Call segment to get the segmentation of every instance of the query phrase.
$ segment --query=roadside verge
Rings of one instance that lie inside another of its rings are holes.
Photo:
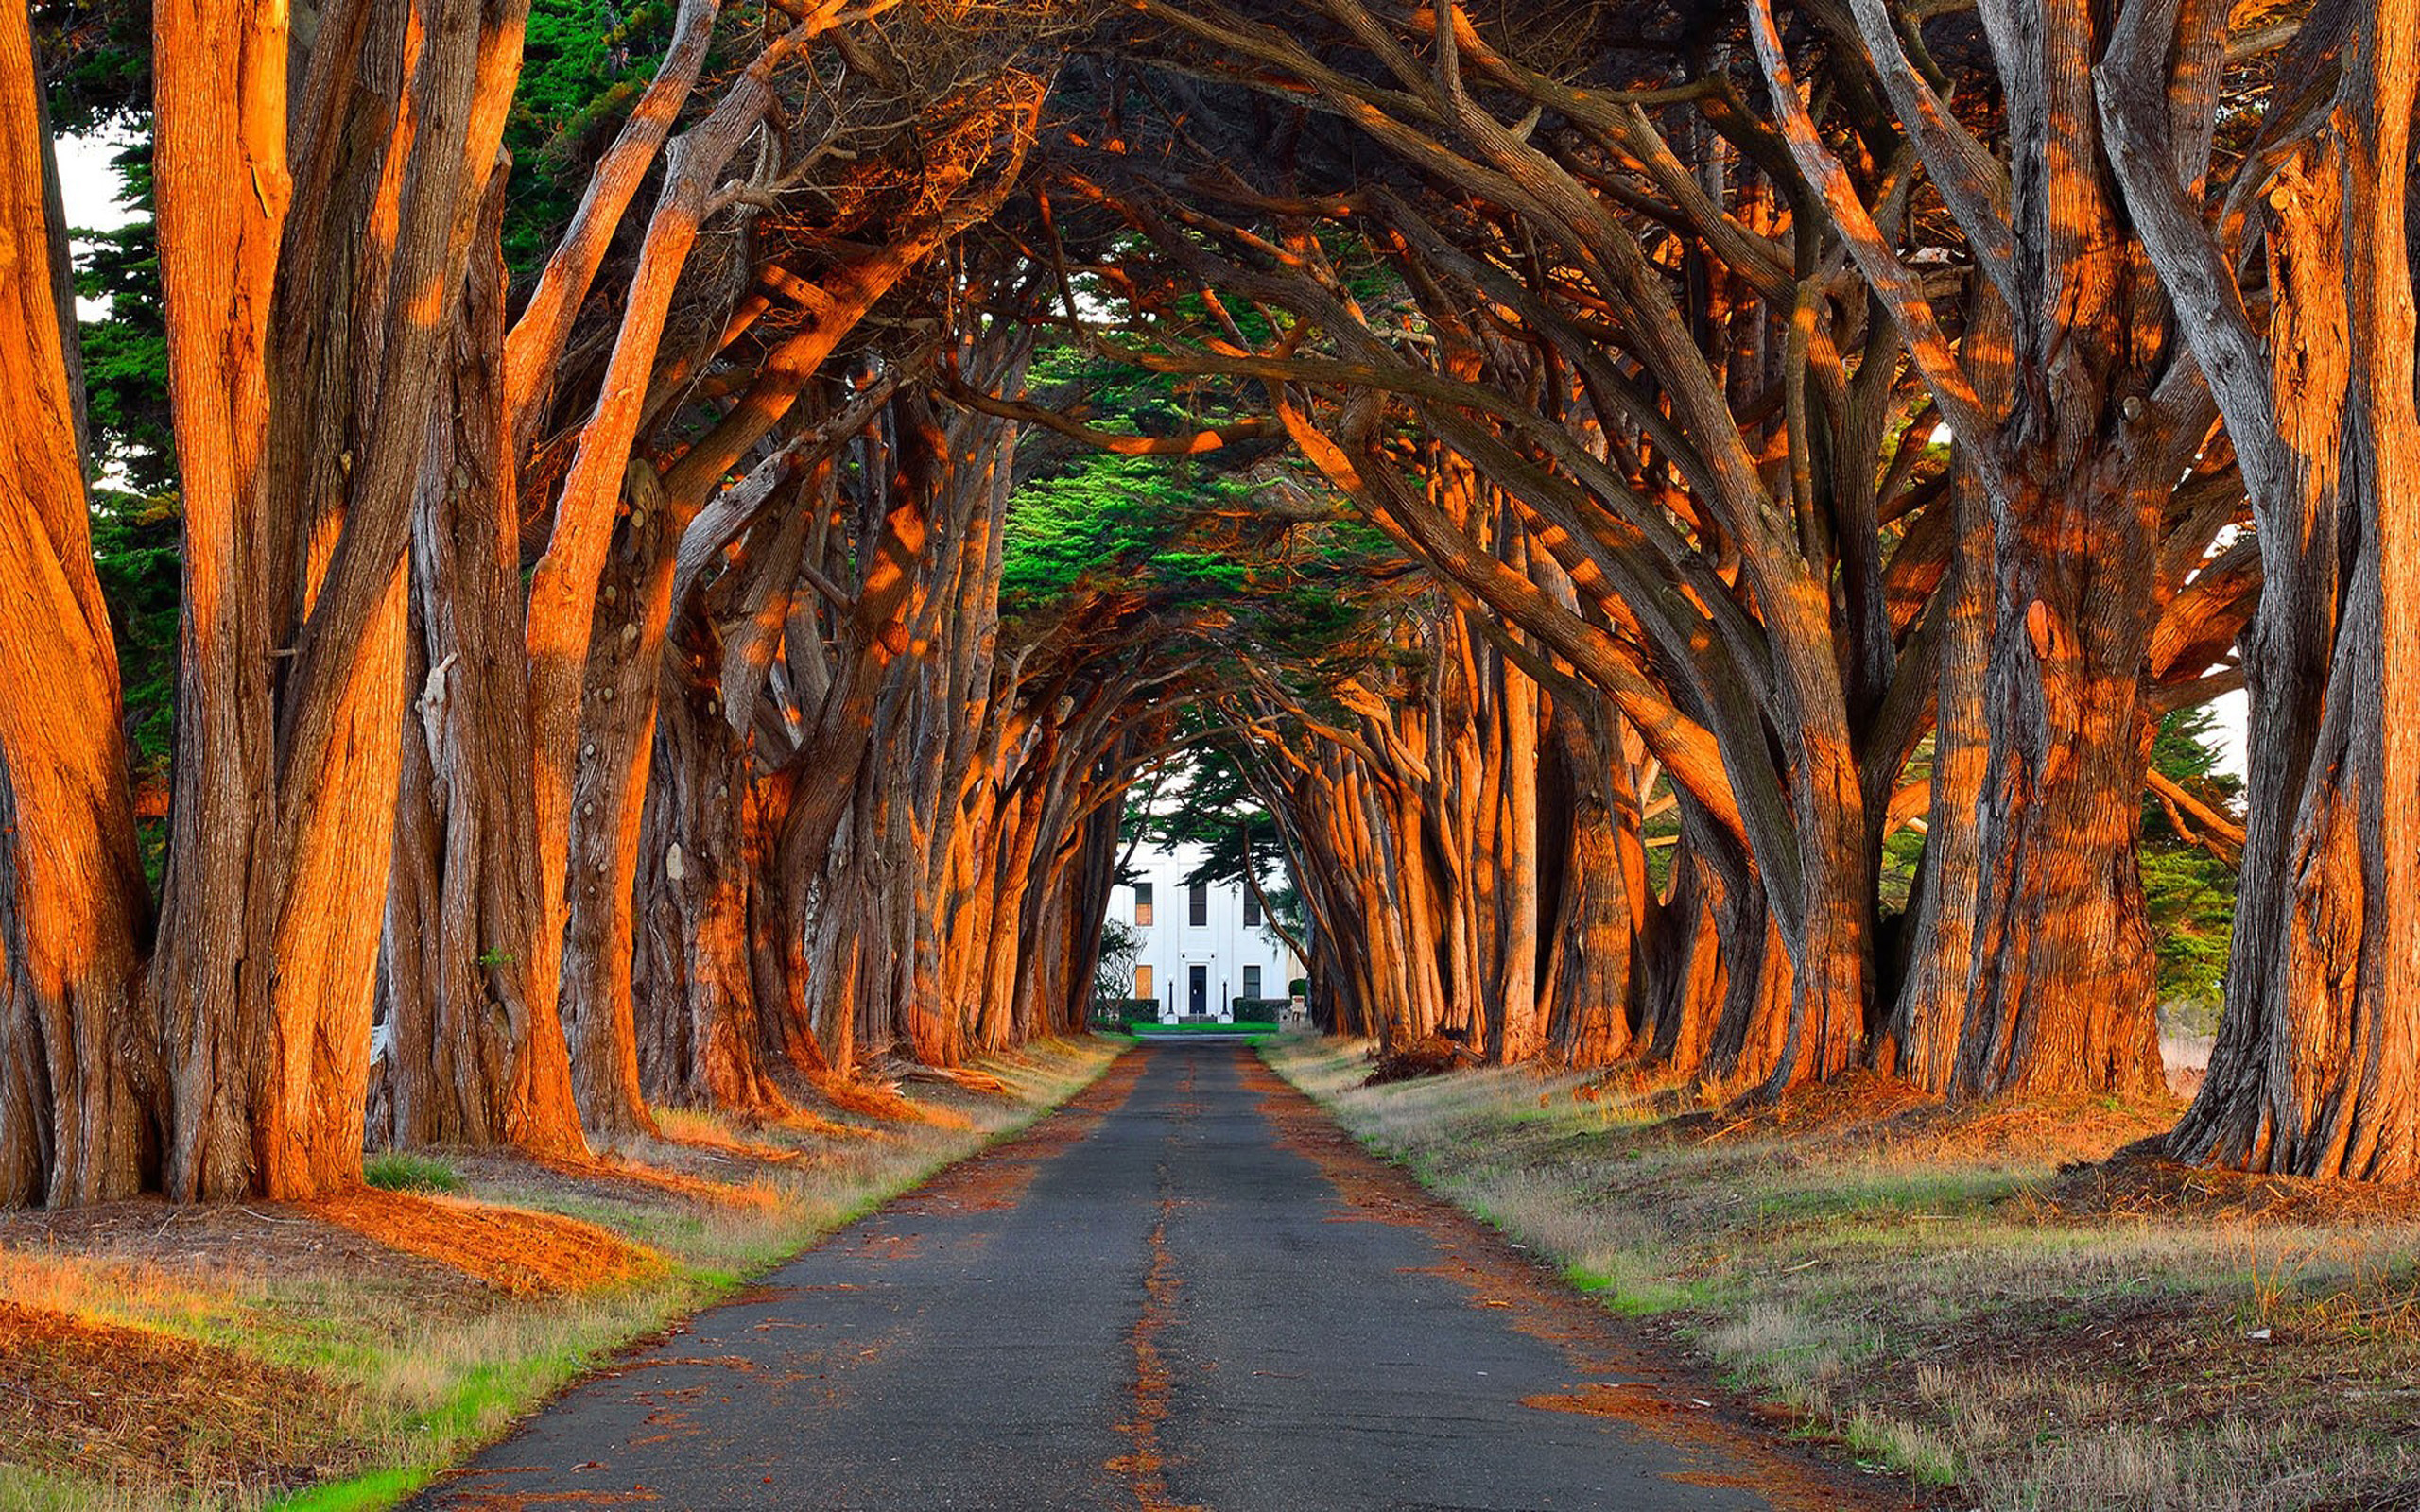
[[[1263,1043],[1262,1057],[1373,1151],[1404,1166],[1429,1189],[1552,1260],[1573,1284],[1702,1361],[1855,1460],[1913,1475],[1964,1504],[1998,1508],[2364,1508],[2420,1504],[2420,1203],[2415,1193],[2233,1178],[2109,1156],[2172,1123],[2176,1106],[2088,1098],[1947,1109],[1879,1079],[1858,1080],[1751,1118],[1719,1113],[1618,1078],[1489,1069],[1368,1087],[1367,1044],[1294,1036]]]
[[[956,1074],[906,1071],[896,1087],[838,1089],[813,1111],[746,1128],[710,1116],[658,1109],[663,1135],[583,1162],[461,1150],[372,1158],[372,1185],[319,1202],[174,1208],[152,1198],[69,1211],[0,1213],[0,1509],[199,1507],[351,1508],[388,1505],[492,1439],[544,1399],[631,1343],[731,1294],[765,1269],[942,1170],[1019,1131],[1098,1078],[1125,1045],[1091,1040],[1037,1043]]]

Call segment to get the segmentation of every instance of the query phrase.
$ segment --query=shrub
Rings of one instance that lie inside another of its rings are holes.
[[[1280,1021],[1280,1013],[1290,1004],[1288,999],[1236,997],[1231,1005],[1235,1020],[1239,1022],[1259,1022],[1275,1023]]]

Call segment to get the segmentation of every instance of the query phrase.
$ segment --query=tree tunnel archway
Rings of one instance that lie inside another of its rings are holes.
[[[26,258],[4,343],[38,465],[8,497],[2,646],[1,1005],[10,1196],[75,1202],[158,1181],[178,1196],[309,1194],[358,1173],[360,1138],[572,1147],[645,1129],[650,1102],[700,1099],[760,1113],[845,1090],[870,1057],[949,1063],[1082,1023],[1126,789],[1181,749],[1216,748],[1270,818],[1316,927],[1310,954],[1336,1027],[1503,1060],[1621,1061],[1766,1097],[1874,1065],[1937,1093],[2142,1089],[2158,1072],[2139,848],[2147,805],[2244,858],[2252,931],[2238,936],[2221,1063],[2176,1147],[2194,1158],[2378,1177],[2420,1167],[2405,834],[2400,652],[2411,292],[2398,189],[2414,86],[2409,37],[2337,8],[2235,40],[2207,7],[2058,9],[2026,46],[1954,8],[1253,5],[684,4],[634,24],[662,58],[644,77],[580,75],[551,11],[437,5],[428,35],[355,6],[287,56],[284,16],[210,1],[156,16],[151,120],[182,599],[166,819],[136,823],[117,659],[96,581],[60,290]],[[2249,680],[2264,732],[2246,826],[2152,765],[2163,718]],[[31,38],[9,43],[8,210],[20,247],[50,243]],[[2278,69],[2318,81],[2339,126],[2254,108]],[[30,646],[60,646],[87,687],[62,712]]]

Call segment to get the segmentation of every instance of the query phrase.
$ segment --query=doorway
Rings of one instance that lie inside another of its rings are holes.
[[[1194,964],[1187,967],[1187,1015],[1195,1017],[1206,1016],[1209,1010],[1207,1001],[1207,964]]]

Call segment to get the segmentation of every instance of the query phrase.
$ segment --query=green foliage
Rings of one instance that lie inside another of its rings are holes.
[[[2237,868],[2230,862],[2179,834],[2161,804],[2146,799],[2139,852],[2147,915],[2156,941],[2158,995],[2163,1002],[2181,1002],[2214,1008],[2223,996],[2223,975],[2230,944],[2237,886]],[[2164,719],[2152,750],[2152,766],[2213,807],[2234,813],[2241,782],[2219,769],[2215,717],[2206,708],[2178,712]]]
[[[1080,588],[1122,592],[1143,585],[1201,592],[1238,585],[1235,565],[1174,547],[1201,506],[1204,490],[1220,491],[1221,480],[1196,477],[1196,469],[1167,458],[1085,453],[1056,476],[1029,482],[1015,494],[1003,535],[1003,612],[1041,608]]]
[[[34,0],[29,7],[38,75],[46,83],[50,128],[56,132],[80,135],[129,122],[147,108],[150,86],[151,8],[147,0]]]
[[[90,524],[96,574],[110,615],[118,657],[130,779],[139,797],[164,796],[173,747],[179,627],[182,598],[181,516],[178,498],[171,493],[147,499],[96,488],[92,494]],[[138,837],[146,872],[155,888],[161,882],[164,860],[165,822],[157,815],[163,805],[138,801],[138,813],[149,812],[153,817],[139,819]]]
[[[364,1164],[364,1180],[371,1186],[389,1191],[453,1193],[461,1190],[462,1180],[449,1164],[435,1158],[404,1151],[389,1151],[369,1158]]]
[[[79,256],[76,280],[78,296],[106,304],[101,318],[78,320],[87,391],[87,408],[96,473],[111,484],[148,496],[176,487],[175,453],[166,380],[166,326],[154,225],[148,141],[145,140],[116,155],[112,162],[126,176],[125,203],[142,212],[133,221],[111,231],[79,230],[76,236],[90,249]]]
[[[660,0],[533,0],[527,20],[523,68],[504,141],[513,159],[503,242],[507,262],[516,278],[534,277],[585,189],[588,169],[611,140],[660,61],[669,36],[673,7]]]

